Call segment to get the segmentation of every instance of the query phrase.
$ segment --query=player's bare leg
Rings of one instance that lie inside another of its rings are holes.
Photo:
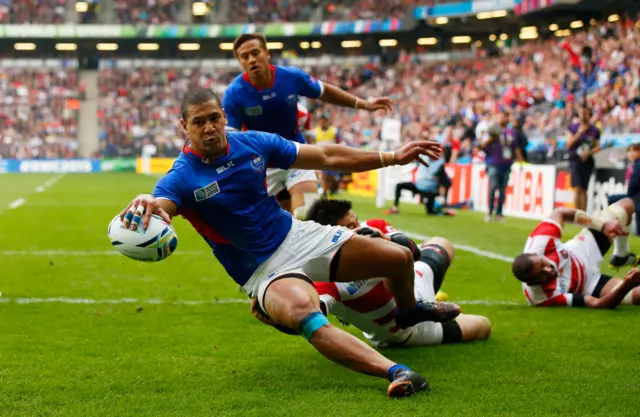
[[[394,297],[399,310],[396,322],[402,328],[409,327],[423,321],[434,321],[439,322],[451,320],[457,316],[460,312],[459,308],[453,304],[447,303],[417,303],[414,292],[414,279],[413,254],[407,248],[383,239],[355,235],[343,245],[340,251],[339,259],[334,259],[338,266],[332,279],[337,282],[346,282],[370,279],[380,277],[386,277],[385,283]]]
[[[466,314],[462,314],[455,319],[455,320],[460,328],[462,336],[462,341],[465,342],[487,339],[490,335],[491,331],[491,323],[487,317],[476,315]]]
[[[640,305],[640,287],[636,287],[631,291],[629,291],[620,304],[635,305]],[[613,277],[604,286],[601,291],[601,297],[604,297],[610,293],[618,286],[624,281],[622,279]]]
[[[607,207],[603,212],[597,216],[604,221],[615,220],[620,221],[623,231],[628,233],[632,218],[635,211],[634,201],[629,198],[624,198]],[[628,240],[628,236],[618,236],[613,239],[614,252],[610,260],[611,267],[618,268],[625,266],[636,266],[640,260],[635,254],[631,253]]]
[[[428,384],[424,378],[402,365],[394,363],[354,336],[330,324],[321,311],[318,294],[312,285],[298,278],[282,278],[271,283],[265,293],[263,305],[271,318],[277,323],[292,329],[298,329],[303,335],[322,355],[335,362],[360,373],[389,379],[391,383],[388,390],[389,397],[403,397],[428,388]]]
[[[288,199],[284,200],[278,200],[278,202],[281,208],[286,211],[289,212],[291,212],[291,199]]]
[[[298,219],[303,220],[306,216],[308,210],[319,197],[318,192],[317,181],[304,181],[293,186],[288,190],[291,197],[290,212]]]

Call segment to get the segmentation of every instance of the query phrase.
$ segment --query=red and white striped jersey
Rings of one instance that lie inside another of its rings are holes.
[[[306,134],[311,131],[311,116],[309,111],[303,104],[297,103],[297,113],[298,127],[302,134]]]
[[[524,283],[522,284],[524,294],[529,304],[539,306],[572,306],[574,294],[579,295],[583,293],[587,281],[586,266],[583,261],[579,258],[561,241],[562,231],[562,226],[553,220],[547,219],[539,224],[530,235],[525,246],[524,253],[536,254],[551,262],[557,273],[557,278],[551,282],[541,285],[530,286]]]
[[[399,343],[407,339],[410,334],[410,329],[401,329],[395,324],[396,302],[381,278],[343,283],[333,282],[314,282],[315,287],[330,313],[343,320],[352,324],[364,332],[366,337],[371,340]],[[362,226],[374,227],[386,234],[395,231],[387,222],[381,219],[373,219],[363,222]]]

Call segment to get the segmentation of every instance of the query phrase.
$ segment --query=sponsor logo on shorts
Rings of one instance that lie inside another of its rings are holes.
[[[351,295],[353,295],[364,285],[365,281],[363,280],[358,280],[360,281],[355,281],[348,284],[346,291]]]
[[[331,243],[337,243],[340,239],[344,232],[343,230],[339,230],[333,237],[331,241],[333,242]]]
[[[260,172],[264,171],[265,164],[263,159],[258,155],[253,155],[250,164],[252,168],[256,171]]]

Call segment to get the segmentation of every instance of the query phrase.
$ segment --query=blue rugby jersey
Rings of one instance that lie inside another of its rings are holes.
[[[227,132],[228,146],[226,154],[209,164],[188,147],[179,155],[170,171],[159,180],[153,192],[154,198],[171,200],[178,206],[179,214],[186,218],[211,247],[214,254],[230,276],[240,285],[244,285],[256,269],[277,250],[286,237],[292,226],[292,218],[289,213],[281,209],[275,198],[267,193],[265,172],[267,167],[288,169],[296,159],[299,145],[274,134],[254,131],[242,132]]]
[[[314,99],[319,98],[323,92],[323,84],[298,68],[275,66],[271,65],[270,68],[273,74],[273,83],[271,87],[263,90],[251,84],[247,73],[241,74],[233,80],[224,93],[222,104],[228,120],[227,126],[236,130],[252,130],[275,133],[287,139],[306,144],[305,138],[298,129],[297,110],[298,95]]]

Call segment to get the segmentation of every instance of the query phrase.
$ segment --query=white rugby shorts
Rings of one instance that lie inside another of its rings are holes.
[[[599,282],[601,277],[600,266],[603,260],[603,256],[593,234],[587,229],[583,229],[578,235],[565,243],[565,247],[581,261],[583,262],[586,268],[586,281],[583,292],[579,295],[588,296],[593,295],[595,289]]]
[[[268,192],[269,195],[276,195],[282,191],[291,189],[294,186],[301,183],[310,181],[317,182],[317,177],[315,171],[311,170],[292,169],[284,170],[277,168],[268,168],[266,171],[266,177]]]
[[[443,339],[443,328],[441,323],[431,322],[421,322],[407,329],[410,333],[402,332],[395,334],[389,333],[390,340],[376,340],[369,338],[370,342],[375,346],[384,348],[394,344],[402,344],[405,346],[431,346],[441,344]],[[420,301],[431,302],[436,302],[436,297],[434,289],[434,274],[430,266],[423,262],[417,260],[414,264],[415,279],[414,277],[414,291],[416,299]]]
[[[336,253],[354,234],[351,230],[340,226],[324,226],[312,221],[303,222],[293,218],[292,227],[279,249],[260,265],[243,287],[244,291],[252,297],[256,296],[263,310],[266,311],[263,302],[265,293],[269,284],[279,277],[289,274],[299,274],[311,281],[326,282],[330,281],[330,265]]]

